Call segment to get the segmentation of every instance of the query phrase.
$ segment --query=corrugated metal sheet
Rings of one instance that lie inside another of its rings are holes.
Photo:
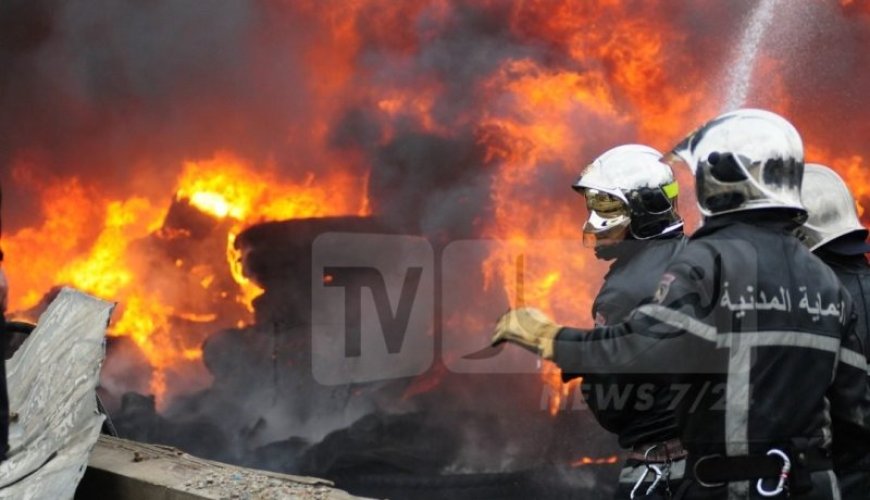
[[[114,304],[65,287],[38,321],[38,326],[6,366],[11,410],[19,416],[10,429],[10,457],[0,465],[0,499],[71,499],[85,470],[91,450],[97,440],[104,417],[97,412],[95,392],[105,351],[105,332]]]

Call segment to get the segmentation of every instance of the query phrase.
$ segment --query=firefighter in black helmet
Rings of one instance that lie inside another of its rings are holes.
[[[713,119],[681,142],[667,157],[674,163],[684,162],[696,173],[696,195],[705,222],[668,266],[651,303],[636,308],[627,322],[584,330],[556,325],[539,312],[521,308],[504,314],[495,329],[493,343],[509,341],[555,361],[564,370],[575,373],[643,373],[680,391],[676,406],[682,444],[688,452],[684,482],[673,498],[718,500],[735,499],[790,498],[831,500],[840,497],[831,459],[832,419],[866,430],[866,364],[856,333],[852,298],[831,270],[790,233],[807,217],[799,195],[804,168],[802,139],[792,125],[780,116],[761,110],[737,110]]]
[[[587,166],[573,187],[586,198],[588,217],[583,229],[584,245],[594,247],[597,258],[613,262],[593,304],[592,313],[597,327],[625,321],[631,311],[651,299],[661,275],[672,258],[684,245],[682,222],[677,212],[678,185],[670,167],[660,161],[662,154],[649,146],[631,144],[616,147],[604,153]],[[668,388],[651,382],[648,377],[619,376],[615,374],[588,374],[583,380],[583,392],[588,406],[602,427],[617,435],[620,446],[629,452],[621,474],[615,498],[628,498],[633,490],[650,489],[656,476],[647,472],[650,465],[670,469],[669,478],[660,484],[660,488],[677,488],[685,468],[685,451],[679,441],[679,431],[672,405],[673,394]],[[606,395],[618,394],[614,399]]]

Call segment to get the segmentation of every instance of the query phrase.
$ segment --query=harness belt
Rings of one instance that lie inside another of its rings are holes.
[[[648,464],[637,464],[633,465],[627,465],[620,471],[619,480],[620,483],[625,483],[636,484],[639,480],[645,483],[652,482],[655,478],[653,475],[648,473]],[[686,474],[686,461],[682,459],[672,461],[669,472],[669,479],[673,481],[680,480],[684,478]]]
[[[787,477],[788,487],[794,494],[811,487],[809,473],[833,469],[832,462],[826,451],[813,448],[786,455],[782,452],[759,455],[732,456],[712,455],[699,456],[690,455],[688,459],[687,476],[694,478],[699,485],[706,487],[718,487],[730,482],[765,479],[784,479],[783,474]],[[787,468],[785,462],[786,456],[788,461]]]
[[[682,459],[688,456],[688,452],[682,445],[680,439],[672,439],[660,443],[652,444],[636,445],[627,455],[627,459],[634,460],[654,462],[664,462]]]
[[[679,440],[674,439],[653,444],[637,445],[628,455],[626,464],[620,473],[620,483],[628,483],[633,485],[628,498],[632,499],[639,498],[639,495],[649,496],[657,491],[663,491],[667,498],[671,498],[671,480],[681,480],[685,474],[687,452],[682,446]]]

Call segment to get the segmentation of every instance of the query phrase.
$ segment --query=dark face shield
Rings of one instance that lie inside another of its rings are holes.
[[[681,220],[677,214],[677,198],[679,191],[679,187],[676,181],[660,187],[649,187],[639,189],[628,194],[631,220],[630,229],[633,236],[638,239],[647,239],[668,233],[680,225]]]

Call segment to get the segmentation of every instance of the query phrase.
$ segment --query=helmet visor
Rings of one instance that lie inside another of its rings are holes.
[[[618,242],[625,238],[626,232],[630,222],[630,211],[626,204],[620,199],[608,193],[592,189],[586,189],[583,193],[586,199],[586,204],[589,215],[583,229],[584,246],[593,247]]]
[[[590,213],[594,212],[604,219],[612,218],[616,218],[620,216],[628,216],[629,212],[628,208],[622,200],[608,193],[593,189],[586,189],[584,193],[587,207]]]

